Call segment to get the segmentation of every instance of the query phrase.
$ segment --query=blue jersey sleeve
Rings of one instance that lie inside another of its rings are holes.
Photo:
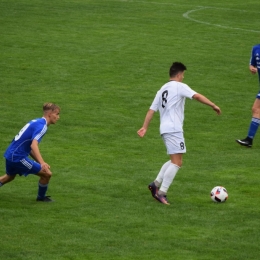
[[[32,128],[31,137],[31,141],[35,140],[34,139],[38,141],[39,142],[40,142],[42,138],[45,134],[47,130],[47,125],[45,124],[40,124],[40,123],[36,121],[34,122],[33,122],[31,126]]]
[[[255,45],[252,49],[252,51],[250,61],[250,65],[251,65],[257,68],[259,73],[260,69],[260,43],[259,45]]]
[[[250,65],[254,66],[255,68],[256,66],[256,62],[255,51],[255,47],[253,47],[251,52]]]

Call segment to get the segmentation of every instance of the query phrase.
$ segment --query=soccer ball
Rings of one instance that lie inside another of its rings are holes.
[[[210,194],[211,198],[214,202],[225,202],[227,200],[228,196],[227,190],[223,187],[221,186],[217,186],[213,188]]]

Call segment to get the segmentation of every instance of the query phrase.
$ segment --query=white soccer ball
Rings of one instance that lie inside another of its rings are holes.
[[[227,190],[223,187],[221,186],[217,186],[213,188],[210,194],[211,198],[214,202],[225,202],[227,200],[228,196]]]

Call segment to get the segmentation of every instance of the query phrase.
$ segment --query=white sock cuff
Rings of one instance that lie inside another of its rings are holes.
[[[182,167],[177,165],[178,164],[170,163],[179,169]]]

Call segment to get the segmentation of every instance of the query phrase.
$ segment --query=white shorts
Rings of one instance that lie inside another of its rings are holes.
[[[182,132],[178,132],[174,133],[166,133],[161,135],[167,150],[167,154],[171,154],[186,153],[186,149],[184,137]]]

